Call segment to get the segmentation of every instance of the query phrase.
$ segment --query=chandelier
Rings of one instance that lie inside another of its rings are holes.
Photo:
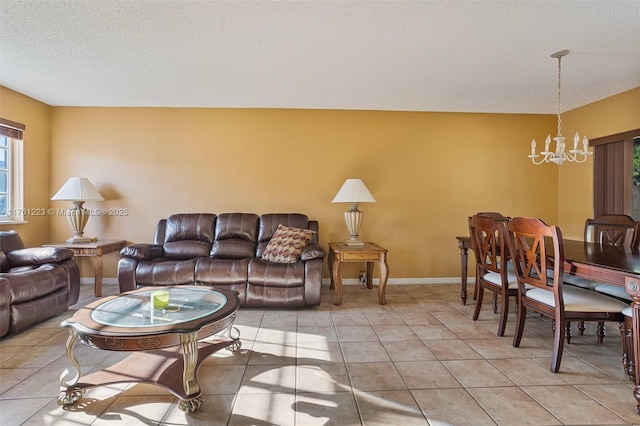
[[[592,152],[588,151],[588,140],[585,135],[582,141],[582,149],[577,148],[581,139],[576,131],[573,141],[573,148],[567,152],[565,150],[565,138],[561,132],[561,58],[569,53],[569,50],[563,50],[558,52],[553,53],[550,57],[558,59],[558,91],[557,114],[557,136],[552,139],[555,141],[555,151],[550,151],[551,138],[549,134],[546,138],[544,149],[540,154],[536,154],[536,142],[533,138],[531,145],[531,155],[527,156],[531,158],[533,163],[537,165],[551,162],[560,165],[565,161],[581,163],[585,162],[588,157]]]

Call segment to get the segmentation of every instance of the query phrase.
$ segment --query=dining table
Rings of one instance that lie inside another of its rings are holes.
[[[636,366],[640,366],[640,250],[617,246],[592,243],[578,240],[563,239],[564,255],[564,272],[588,279],[617,286],[624,288],[632,300],[630,304],[632,310],[633,326],[634,360]],[[468,250],[472,248],[470,236],[458,236],[457,239],[460,252],[462,278],[461,287],[461,295],[462,305],[466,304],[467,298],[467,272]],[[636,400],[638,413],[640,414],[640,368],[635,368],[635,387],[633,394]],[[553,252],[547,254],[553,257]]]

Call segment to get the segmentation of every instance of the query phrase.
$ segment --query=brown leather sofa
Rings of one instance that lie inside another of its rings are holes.
[[[189,284],[206,285],[237,291],[242,306],[255,307],[300,307],[320,304],[323,262],[326,253],[318,244],[318,222],[298,213],[264,214],[260,216],[250,213],[226,213],[218,215],[211,213],[174,214],[160,221],[157,225],[153,244],[135,244],[120,250],[121,258],[118,264],[118,279],[121,292],[132,290],[138,287]],[[279,224],[289,227],[313,230],[315,234],[294,263],[277,263],[263,260],[262,255]]]
[[[68,249],[49,247],[40,247],[26,248],[17,231],[0,231],[0,337],[15,333],[31,325],[55,316],[66,311],[72,305],[78,302],[80,281],[79,268],[73,259],[73,252]]]

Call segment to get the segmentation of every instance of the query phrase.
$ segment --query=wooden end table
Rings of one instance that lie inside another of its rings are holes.
[[[342,263],[366,262],[366,284],[369,289],[373,288],[372,283],[373,263],[378,261],[380,276],[378,294],[380,304],[386,304],[385,293],[389,270],[387,262],[387,249],[371,242],[365,242],[363,247],[350,246],[342,242],[329,242],[329,248],[328,263],[331,274],[331,289],[335,289],[335,298],[334,302],[337,306],[342,304],[342,294],[343,290],[342,281]]]
[[[95,296],[100,297],[102,296],[102,285],[103,265],[102,256],[107,253],[119,251],[126,246],[126,240],[98,240],[94,242],[82,243],[72,243],[60,242],[43,245],[46,247],[55,247],[71,249],[74,253],[74,257],[93,257],[95,262],[95,275],[94,288]]]
[[[240,333],[233,325],[240,303],[236,292],[216,289],[207,286],[184,285],[165,287],[149,287],[103,298],[81,308],[70,318],[62,322],[62,326],[70,329],[66,345],[67,356],[77,372],[68,380],[69,368],[63,372],[60,379],[61,388],[56,402],[64,407],[68,407],[80,400],[87,389],[99,386],[121,383],[151,383],[163,387],[179,398],[179,408],[186,412],[195,412],[203,403],[198,377],[198,368],[207,357],[218,350],[231,346],[231,350],[236,351],[241,348]],[[73,353],[78,339],[87,346],[103,350],[132,352],[127,358],[107,368],[82,376],[80,365]],[[152,304],[153,292],[166,289],[169,293],[169,305],[162,309],[155,309]],[[227,336],[218,335],[227,329]]]

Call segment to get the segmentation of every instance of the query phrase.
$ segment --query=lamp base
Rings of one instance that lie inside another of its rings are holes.
[[[350,239],[344,242],[349,247],[363,247],[365,242],[358,240],[359,232],[362,222],[363,218],[363,212],[358,209],[358,203],[351,203],[351,208],[347,211],[344,214],[345,221],[349,232]]]
[[[364,242],[363,242],[359,240],[348,240],[344,243],[349,247],[364,247]]]
[[[82,237],[78,237],[74,236],[67,239],[66,242],[71,244],[78,243],[88,243],[96,241],[96,239],[94,238]]]

